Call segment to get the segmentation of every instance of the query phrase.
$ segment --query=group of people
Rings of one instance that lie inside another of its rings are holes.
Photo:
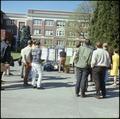
[[[81,91],[81,97],[86,97],[86,93],[85,95],[86,89],[86,85],[88,81],[88,76],[90,73],[90,69],[91,71],[92,79],[95,83],[96,91],[96,96],[94,96],[98,99],[105,98],[106,96],[106,88],[105,83],[108,77],[108,70],[110,67],[112,68],[110,73],[113,77],[114,75],[114,84],[112,85],[117,85],[117,77],[119,74],[119,57],[118,50],[115,49],[114,51],[114,55],[111,56],[109,52],[107,50],[107,45],[106,43],[102,44],[101,42],[96,42],[96,48],[92,48],[90,44],[90,40],[86,39],[85,43],[81,46],[80,45],[76,54],[75,53],[74,63],[75,61],[76,71],[76,78],[75,93],[78,98],[79,95]]]
[[[21,50],[22,66],[22,76],[24,79],[24,86],[28,86],[28,84],[29,86],[28,81],[29,76],[31,73],[32,83],[33,88],[42,89],[43,89],[45,88],[41,86],[42,76],[42,72],[41,57],[42,51],[40,45],[40,41],[30,40],[28,41],[28,45],[24,48]],[[36,76],[37,78],[37,83],[36,80]],[[38,74],[38,78],[37,76]]]
[[[88,86],[88,75],[92,76],[91,77],[91,80],[95,82],[96,92],[96,98],[100,99],[101,98],[105,98],[106,96],[106,81],[108,78],[108,69],[110,69],[111,67],[110,73],[113,77],[114,75],[114,81],[113,85],[116,86],[117,84],[117,78],[119,71],[119,55],[118,50],[114,49],[114,54],[111,55],[108,50],[108,44],[99,42],[96,43],[96,47],[92,47],[90,43],[90,40],[86,39],[84,43],[81,45],[80,41],[77,45],[76,53],[72,56],[75,58],[73,58],[75,69],[76,80],[75,91],[76,96],[86,97],[86,94],[85,94],[87,86]],[[42,81],[42,66],[41,61],[42,63],[41,57],[42,51],[40,43],[40,41],[33,40],[29,40],[26,47],[22,49],[21,50],[21,61],[22,63],[21,76],[24,80],[24,83],[23,83],[25,87],[29,85],[28,83],[30,75],[32,80],[31,83],[33,87],[34,88],[41,89],[45,89],[43,88],[41,83]],[[5,57],[1,56],[1,78],[4,71],[6,71],[4,69],[6,62],[9,62],[9,58],[8,57],[10,54],[9,50],[8,45],[4,45],[4,48],[2,48],[4,56]],[[59,72],[60,72],[61,65],[63,65],[63,70],[64,72],[64,68],[67,54],[64,50],[60,53]],[[81,95],[80,93],[81,91]]]

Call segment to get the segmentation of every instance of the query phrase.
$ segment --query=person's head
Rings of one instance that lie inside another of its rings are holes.
[[[96,47],[98,48],[102,48],[102,43],[100,42],[96,42]]]
[[[81,42],[79,41],[77,42],[76,43],[76,48],[79,48],[81,46]]]
[[[36,40],[34,38],[32,41],[32,45],[35,45],[36,44]]]
[[[107,50],[108,48],[108,43],[103,43],[103,49]]]
[[[90,45],[90,40],[88,39],[85,40],[85,45]]]
[[[36,41],[35,44],[35,45],[39,47],[40,45],[40,41]]]
[[[32,40],[28,40],[27,45],[31,46],[32,44]]]
[[[119,51],[120,50],[116,49],[115,48],[114,53],[119,53]]]

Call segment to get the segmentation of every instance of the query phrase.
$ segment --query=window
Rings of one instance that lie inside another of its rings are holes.
[[[58,40],[57,43],[57,45],[62,46],[64,46],[64,41],[62,40]]]
[[[63,30],[64,31],[59,31],[59,29],[56,33],[56,36],[65,36],[65,31]]]
[[[74,37],[75,37],[75,33],[71,32],[69,32],[69,36]]]
[[[53,26],[54,25],[54,21],[52,20],[45,20],[45,25],[48,26]]]
[[[60,27],[64,27],[65,26],[65,22],[63,21],[57,21],[57,26]]]
[[[33,32],[34,35],[40,35],[41,34],[41,30],[39,29],[34,29]]]
[[[8,19],[6,21],[6,25],[14,25],[14,21],[16,20],[12,20]]]
[[[50,39],[45,39],[44,42],[46,46],[51,46],[52,44],[52,40]]]
[[[34,19],[33,21],[33,25],[42,25],[42,20],[40,19]]]
[[[53,31],[51,30],[46,30],[45,32],[45,36],[53,36]]]

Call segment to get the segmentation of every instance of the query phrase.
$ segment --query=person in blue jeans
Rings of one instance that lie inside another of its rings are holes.
[[[81,97],[85,97],[86,95],[85,96],[86,87],[86,83],[88,75],[90,65],[92,56],[92,53],[93,51],[89,46],[90,41],[87,39],[86,38],[84,45],[79,47],[78,51],[77,52],[74,60],[76,69],[76,77],[77,81],[76,79],[75,92],[75,93],[78,98],[79,94],[79,93],[81,89]]]

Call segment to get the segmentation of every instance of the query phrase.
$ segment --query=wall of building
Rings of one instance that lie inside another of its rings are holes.
[[[67,47],[75,47],[76,36],[70,37],[71,38],[66,38],[64,34],[65,26],[63,22],[67,23],[69,16],[73,13],[71,12],[56,11],[38,10],[33,10],[29,9],[27,14],[10,13],[6,13],[5,17],[4,15],[4,19],[6,22],[6,30],[11,32],[18,40],[20,27],[21,28],[24,25],[29,25],[30,27],[31,35],[32,39],[35,39],[40,40],[42,45],[46,47],[53,46],[62,46],[67,44]],[[7,24],[8,19],[10,19],[12,21],[11,24]],[[36,21],[34,20],[38,20],[39,21]],[[53,24],[52,22],[53,20]]]

